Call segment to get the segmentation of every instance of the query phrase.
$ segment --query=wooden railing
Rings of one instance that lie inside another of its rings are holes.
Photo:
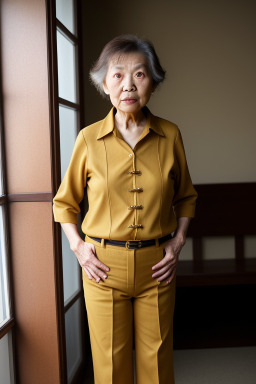
[[[256,183],[236,183],[229,184],[195,185],[199,195],[195,219],[191,220],[188,236],[192,238],[193,248],[193,260],[179,260],[177,272],[177,284],[174,323],[174,349],[223,347],[256,346],[256,319],[255,308],[256,286],[256,249],[251,251],[254,257],[246,258],[244,236],[256,236]],[[207,260],[203,252],[203,237],[235,237],[235,250],[233,259],[226,258],[211,260]]]
[[[245,236],[256,235],[256,183],[234,183],[230,184],[219,184],[197,185],[195,187],[198,193],[198,199],[196,211],[196,217],[191,221],[188,236],[192,238],[193,244],[193,260],[180,260],[177,273],[177,286],[203,286],[249,284],[256,284],[256,248],[254,258],[245,258],[244,245],[244,240]],[[202,241],[203,237],[212,237],[222,237],[233,236],[235,240],[235,252],[234,259],[227,259],[205,260],[203,253]]]

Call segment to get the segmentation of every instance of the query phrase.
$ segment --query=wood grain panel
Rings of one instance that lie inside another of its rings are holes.
[[[52,208],[50,203],[23,203],[19,202],[10,204],[11,226],[11,237],[12,259],[14,280],[15,313],[18,320],[16,332],[17,342],[18,370],[21,384],[55,384],[59,383],[59,371],[56,308],[55,286],[52,228]]]
[[[12,194],[8,194],[7,197],[8,202],[52,202],[54,196],[53,195],[51,192],[46,192],[42,193],[39,192],[35,193],[24,193]],[[0,202],[1,204],[1,200]]]
[[[2,68],[4,107],[4,124],[6,143],[6,156],[8,191],[10,193],[47,191],[51,190],[51,171],[49,121],[48,80],[47,57],[46,20],[45,0],[36,1],[30,0],[3,0],[1,6],[2,40]]]
[[[188,236],[196,237],[201,236],[234,236],[252,235],[256,234],[256,226],[255,222],[256,210],[256,183],[228,183],[224,184],[214,184],[194,185],[198,193],[198,198],[196,210],[196,217],[192,221],[188,232]]]

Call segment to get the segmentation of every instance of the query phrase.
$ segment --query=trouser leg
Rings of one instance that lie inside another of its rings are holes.
[[[110,267],[109,277],[104,282],[96,283],[95,280],[90,280],[84,271],[83,274],[84,292],[89,328],[91,345],[93,361],[95,384],[133,384],[133,357],[132,352],[133,344],[133,310],[131,296],[127,295],[122,289],[120,282],[125,282],[127,273],[126,262],[126,252],[120,253],[121,249],[112,250],[103,248],[99,246],[95,248],[99,259]]]
[[[136,255],[136,271],[137,293],[134,302],[134,325],[135,339],[136,361],[136,374],[137,384],[174,384],[173,359],[173,317],[175,297],[175,280],[170,284],[160,283],[151,277],[152,273],[152,266],[162,259],[162,251],[160,247],[155,249],[151,247],[151,253],[149,248],[144,251],[142,249]]]

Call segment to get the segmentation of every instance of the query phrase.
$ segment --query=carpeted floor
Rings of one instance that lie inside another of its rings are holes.
[[[204,349],[198,350],[182,350],[174,351],[174,360],[176,384],[256,384],[256,347],[245,347],[243,348]],[[92,370],[88,375],[83,384],[94,384]]]

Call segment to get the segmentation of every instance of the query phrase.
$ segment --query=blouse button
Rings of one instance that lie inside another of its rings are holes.
[[[143,206],[141,205],[132,205],[128,207],[129,210],[136,209],[143,209]]]
[[[138,187],[140,188],[134,188],[127,191],[131,192],[142,192],[143,190],[143,188],[142,188]]]
[[[132,157],[133,155],[134,154],[129,154],[129,157]]]

